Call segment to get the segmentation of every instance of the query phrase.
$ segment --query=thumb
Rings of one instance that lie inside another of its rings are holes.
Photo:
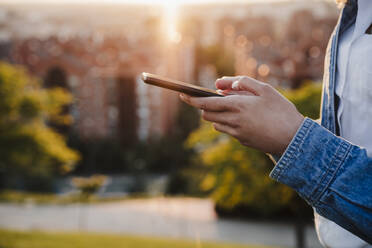
[[[222,90],[231,90],[232,84],[235,81],[239,80],[242,77],[240,76],[225,76],[221,78],[216,80],[215,85],[217,89]]]
[[[255,95],[262,95],[263,91],[263,86],[264,88],[265,84],[259,81],[249,77],[244,76],[246,77],[242,77],[232,83],[231,88],[236,91],[248,91],[254,94]]]

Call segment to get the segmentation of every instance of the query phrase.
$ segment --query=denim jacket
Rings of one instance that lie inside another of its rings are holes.
[[[338,126],[336,119],[337,100],[335,94],[336,58],[338,46],[338,37],[343,32],[354,22],[357,14],[357,5],[356,0],[349,0],[343,9],[335,29],[330,39],[326,53],[323,86],[321,114],[321,125],[306,117],[284,153],[279,160],[270,175],[274,179],[291,187],[315,209],[317,213],[331,220],[372,245],[372,158],[368,157],[365,149],[349,142],[338,136]]]

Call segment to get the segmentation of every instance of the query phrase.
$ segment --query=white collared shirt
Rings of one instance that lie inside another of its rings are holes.
[[[340,99],[337,114],[337,118],[340,128],[340,136],[355,144],[366,148],[368,156],[372,158],[372,34],[365,34],[365,32],[372,22],[372,0],[358,0],[358,11],[355,23],[344,32],[341,36],[339,42],[337,58],[337,68],[335,92]],[[333,222],[315,213],[315,220],[318,236],[324,247],[335,248],[357,248],[372,247],[372,246]]]

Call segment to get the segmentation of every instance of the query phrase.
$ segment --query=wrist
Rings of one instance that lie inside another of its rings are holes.
[[[300,128],[305,119],[305,117],[301,114],[298,112],[296,116],[292,119],[291,118],[290,123],[287,134],[282,143],[282,146],[278,154],[274,154],[277,155],[282,155],[285,151],[295,136],[297,132]]]

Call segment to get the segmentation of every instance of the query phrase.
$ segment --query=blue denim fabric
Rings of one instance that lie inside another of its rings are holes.
[[[326,54],[321,113],[321,125],[310,119],[306,118],[272,171],[270,176],[274,179],[291,187],[315,209],[317,213],[329,219],[368,242],[372,245],[372,159],[367,156],[366,150],[347,141],[336,135],[337,131],[335,97],[335,74],[338,43],[338,37],[350,25],[355,21],[357,10],[356,0],[352,0],[343,8],[337,25],[330,39]]]

